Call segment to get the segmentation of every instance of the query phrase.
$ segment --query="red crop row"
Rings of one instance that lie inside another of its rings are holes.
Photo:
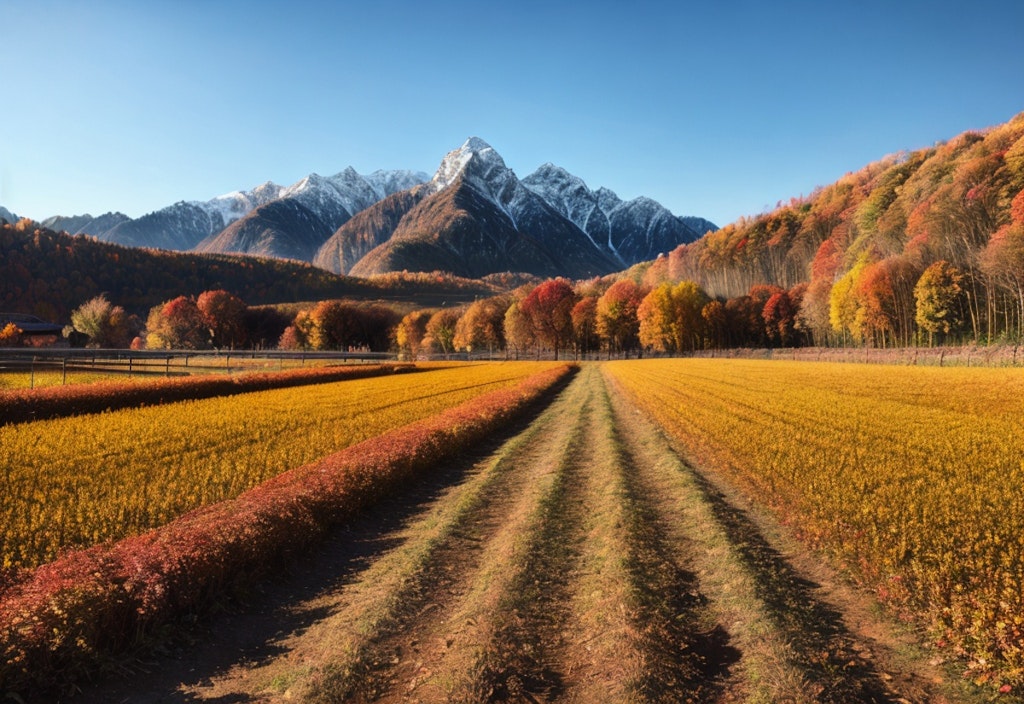
[[[358,366],[321,367],[280,372],[254,372],[235,375],[215,375],[174,378],[144,383],[123,382],[117,383],[104,382],[6,391],[0,392],[0,425],[167,403],[178,401],[209,398],[264,390],[376,376],[415,369],[412,365],[369,365]]]
[[[109,545],[73,552],[35,570],[29,578],[0,595],[0,691],[47,688],[76,677],[100,656],[129,648],[159,627],[200,614],[237,589],[260,580],[303,551],[332,525],[342,522],[436,463],[449,459],[524,412],[568,379],[575,369],[567,365],[533,375],[514,388],[491,392],[443,413],[357,444],[315,463],[290,470],[233,499],[196,510],[159,529]]]

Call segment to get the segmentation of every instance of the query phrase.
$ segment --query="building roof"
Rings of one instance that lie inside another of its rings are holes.
[[[2,329],[9,323],[15,324],[23,333],[30,334],[60,334],[63,330],[63,326],[58,324],[46,322],[35,316],[26,314],[14,313],[6,313],[0,312],[0,329]]]

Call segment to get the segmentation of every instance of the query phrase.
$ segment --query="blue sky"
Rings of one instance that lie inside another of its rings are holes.
[[[408,2],[108,1],[0,0],[0,89],[7,100],[0,114],[0,206],[30,217],[119,210],[135,217],[179,200],[201,200],[270,180],[287,185],[312,172],[330,175],[351,165],[364,174],[382,167],[433,171],[445,153],[475,134],[490,142],[521,177],[549,160],[582,177],[591,188],[607,186],[625,198],[649,195],[679,214],[701,215],[722,224],[764,210],[895,151],[925,147],[960,133],[1004,122],[1024,109],[1024,3],[1019,0],[809,2],[700,2]]]

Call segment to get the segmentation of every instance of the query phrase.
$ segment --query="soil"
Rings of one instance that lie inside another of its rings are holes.
[[[159,653],[111,663],[112,672],[63,701],[137,704],[275,702],[448,702],[741,701],[938,702],[963,700],[940,665],[929,662],[912,634],[880,616],[869,598],[847,584],[752,501],[707,468],[693,469],[664,435],[595,364],[589,364],[545,410],[458,464],[448,465],[339,531],[263,592],[194,628],[189,639]]]

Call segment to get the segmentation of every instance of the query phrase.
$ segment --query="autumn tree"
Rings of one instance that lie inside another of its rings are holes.
[[[1017,327],[1017,335],[1024,333],[1024,223],[1016,221],[999,229],[992,237],[980,255],[980,264],[983,272],[993,280],[995,284],[1005,291],[1013,302],[1010,307],[1016,309]]]
[[[311,347],[318,350],[342,350],[361,349],[386,350],[392,342],[392,327],[397,323],[395,314],[389,309],[382,306],[359,305],[345,301],[329,300],[318,303],[305,317],[301,313],[296,316],[295,326]]]
[[[573,329],[573,337],[578,355],[585,355],[598,349],[599,345],[599,338],[597,332],[597,316],[598,298],[594,296],[583,296],[573,307],[571,314]]]
[[[915,304],[913,290],[921,272],[906,258],[897,256],[887,258],[864,267],[854,284],[853,295],[857,308],[855,316],[857,325],[864,334],[871,335],[877,344],[885,346],[888,339],[898,344],[909,345],[912,339]]]
[[[415,360],[423,348],[423,341],[427,334],[427,324],[432,314],[429,310],[417,310],[409,313],[402,318],[395,330],[395,337],[399,350],[406,355],[408,359]]]
[[[456,328],[460,317],[460,311],[456,309],[446,308],[433,313],[426,324],[426,336],[423,344],[439,349],[446,357],[454,350],[454,340]]]
[[[572,338],[573,330],[571,313],[577,299],[572,287],[566,280],[560,278],[547,281],[537,286],[523,299],[520,308],[530,320],[536,339],[552,349],[556,360],[560,351]]]
[[[756,346],[767,346],[778,341],[778,328],[774,326],[775,321],[769,323],[765,317],[765,309],[772,297],[781,297],[776,299],[777,304],[786,291],[779,286],[768,284],[756,284],[749,289],[747,296],[747,307],[746,316],[749,322],[749,335],[751,343]],[[788,309],[789,305],[788,299],[781,305]],[[773,310],[772,315],[776,314]]]
[[[624,351],[636,346],[639,330],[639,322],[637,316],[637,309],[644,296],[636,283],[628,279],[622,279],[611,285],[597,301],[596,324],[598,335],[606,341],[609,351]]]
[[[453,344],[456,349],[501,349],[505,347],[504,328],[504,316],[509,304],[509,299],[503,295],[474,301],[460,318],[456,326]]]
[[[310,326],[307,336],[311,347],[316,350],[344,350],[354,343],[354,330],[356,326],[356,308],[353,304],[337,300],[326,300],[318,303],[309,313],[308,319]]]
[[[184,296],[180,296],[165,303],[152,308],[146,321],[146,346],[150,349],[203,349],[208,347],[209,337],[205,319],[193,299]]]
[[[658,286],[645,296],[638,307],[639,337],[641,344],[659,351],[674,353],[693,350],[702,346],[705,327],[702,312],[709,301],[707,294],[693,281],[683,281],[673,286],[667,283]]]
[[[781,290],[772,294],[765,303],[762,309],[762,315],[769,344],[785,347],[790,345],[795,335],[796,315],[797,311],[787,291]]]
[[[514,301],[506,311],[503,323],[503,330],[507,345],[513,348],[516,359],[532,347],[536,342],[533,325],[530,318],[522,309],[520,303]]]
[[[718,300],[711,300],[702,307],[701,314],[707,342],[713,348],[722,348],[727,346],[727,320],[725,308],[722,302]]]
[[[23,332],[15,323],[9,322],[0,329],[0,347],[13,347],[20,346]]]
[[[308,342],[295,325],[290,325],[285,328],[278,341],[277,345],[278,349],[290,351],[308,350]]]
[[[103,348],[127,348],[138,331],[131,319],[122,307],[113,305],[102,294],[85,302],[71,313],[71,319],[74,329],[88,336],[91,344]]]
[[[945,260],[940,260],[929,266],[922,274],[914,287],[915,307],[915,320],[918,326],[929,334],[929,345],[934,344],[934,335],[939,335],[940,343],[945,336],[954,335],[962,331],[965,322],[963,297],[965,292],[962,285],[964,278],[964,273]]]
[[[233,349],[246,343],[245,315],[248,307],[241,299],[222,289],[202,292],[199,296],[196,304],[206,323],[211,342],[215,347]]]
[[[856,283],[862,271],[868,264],[867,259],[861,258],[856,264],[833,284],[830,291],[830,307],[829,318],[832,329],[845,337],[849,335],[855,343],[862,341],[863,333],[862,321],[858,318],[858,304],[855,294]]]

